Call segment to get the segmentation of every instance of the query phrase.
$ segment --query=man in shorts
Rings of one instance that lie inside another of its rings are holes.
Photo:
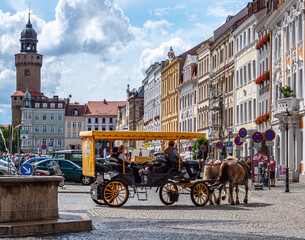
[[[270,165],[270,178],[271,182],[270,186],[273,187],[275,187],[275,177],[276,161],[274,160],[274,156],[271,156]]]

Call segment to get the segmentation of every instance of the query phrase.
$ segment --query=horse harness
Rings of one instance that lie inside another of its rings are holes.
[[[241,165],[245,172],[245,175],[243,180],[239,183],[237,184],[240,185],[244,185],[246,181],[250,175],[249,170],[245,162],[241,161],[237,161],[237,163]],[[229,178],[235,176],[233,175],[237,174],[237,170],[235,173],[230,176],[229,177]]]

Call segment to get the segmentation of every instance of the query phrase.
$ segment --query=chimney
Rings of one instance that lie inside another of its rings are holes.
[[[105,98],[104,100],[104,104],[108,104]]]

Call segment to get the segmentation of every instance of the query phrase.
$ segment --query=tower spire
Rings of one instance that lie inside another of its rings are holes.
[[[30,23],[30,0],[29,2],[28,15],[28,23]]]

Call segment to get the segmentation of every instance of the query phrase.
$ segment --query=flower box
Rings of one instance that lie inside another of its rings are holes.
[[[269,33],[265,35],[259,40],[259,41],[256,45],[256,50],[259,50],[261,48],[270,41],[270,33]]]
[[[255,80],[255,82],[257,85],[261,84],[266,81],[269,80],[270,80],[270,71],[265,71],[264,73]]]
[[[270,118],[270,114],[269,113],[270,112],[266,113],[265,114],[258,117],[257,118],[255,121],[255,124],[259,125],[265,122],[267,122]]]

